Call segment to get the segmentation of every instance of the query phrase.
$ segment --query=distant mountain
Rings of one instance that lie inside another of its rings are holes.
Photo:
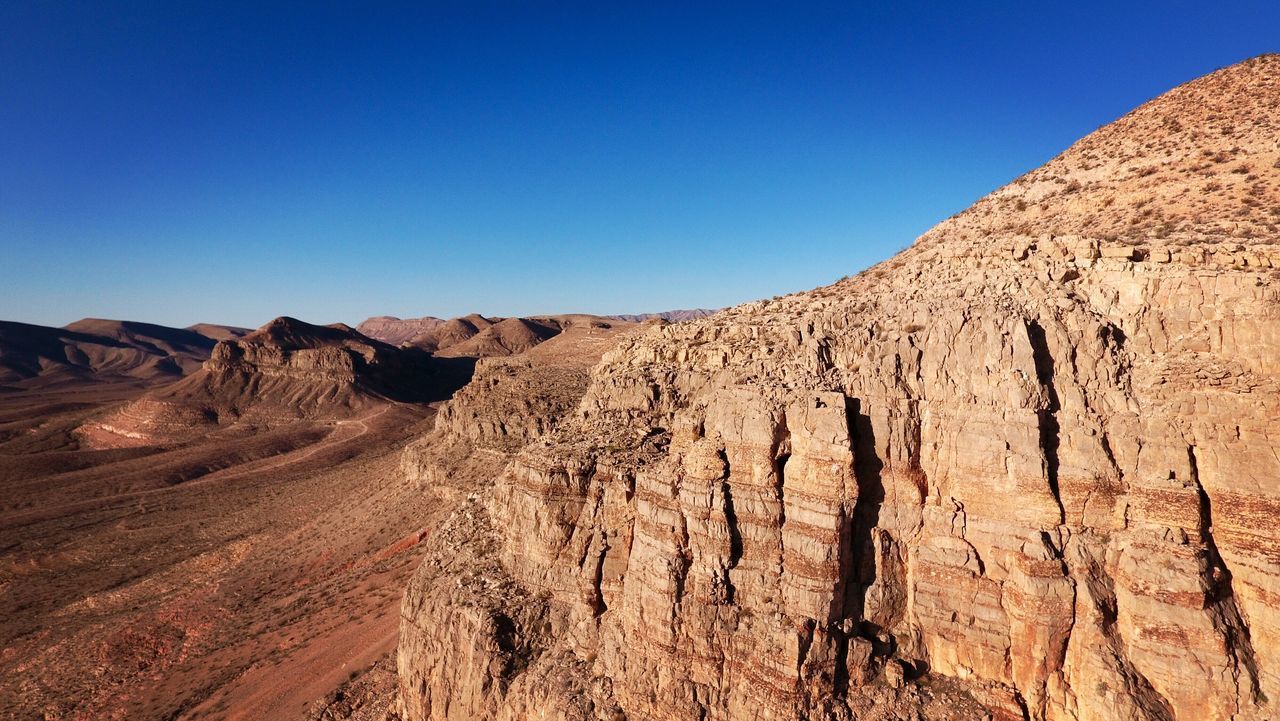
[[[706,317],[716,313],[720,309],[682,309],[651,313],[609,315],[603,317],[632,322],[642,322],[655,319],[659,319],[674,323]]]
[[[356,326],[356,330],[369,337],[393,345],[400,345],[445,323],[444,319],[428,316],[417,318],[403,319],[393,316],[377,316],[366,319]]]
[[[443,399],[469,378],[474,363],[434,358],[418,348],[398,348],[366,336],[344,324],[321,326],[282,316],[245,336],[218,342],[203,367],[179,381],[156,390],[81,429],[81,435],[101,447],[148,444],[181,439],[244,420],[259,426],[303,420],[328,420],[346,418],[382,404],[395,401],[420,402]]]
[[[175,379],[198,369],[209,356],[217,341],[214,337],[193,329],[182,329],[140,322],[96,319],[84,319],[60,328],[5,321],[0,321],[0,382],[21,383],[25,386],[75,380],[101,380],[124,379],[139,381],[163,381]]]
[[[414,336],[403,344],[431,352],[436,352],[466,341],[475,336],[496,322],[478,314],[473,314],[463,317],[453,318]]]
[[[426,354],[398,348],[366,336],[346,324],[315,325],[288,317],[281,317],[240,338],[219,342],[202,369],[182,382],[157,393],[156,399],[196,401],[222,420],[233,419],[251,411],[257,415],[286,417],[343,414],[339,409],[357,409],[372,401],[413,394],[411,388],[417,381],[415,362],[425,360]]]
[[[449,320],[409,340],[404,345],[433,353],[436,357],[503,357],[525,353],[544,342],[558,336],[571,327],[593,327],[604,329],[621,324],[629,325],[630,321],[607,317],[582,314],[500,318],[487,318],[477,313]]]
[[[253,329],[222,325],[205,323],[200,323],[188,327],[187,329],[218,341],[235,339],[251,333]]]
[[[480,357],[506,356],[524,352],[546,340],[559,334],[563,328],[563,323],[555,319],[506,318],[487,326],[466,340],[438,350],[437,355]]]
[[[493,325],[506,320],[523,320],[527,330],[539,336],[544,331],[527,328],[530,324],[541,327],[555,327],[563,319],[571,317],[587,317],[630,322],[642,322],[655,319],[678,322],[705,317],[714,313],[717,309],[685,309],[653,313],[594,316],[574,314],[517,318],[486,318],[478,313],[447,320],[431,316],[403,319],[393,316],[377,316],[366,319],[356,326],[356,330],[369,337],[393,345],[410,345],[434,352],[438,352],[467,340]],[[504,341],[495,344],[483,344],[492,352],[507,347]],[[492,353],[478,348],[475,352],[467,351],[464,355],[491,355]],[[515,324],[509,324],[504,331],[496,331],[499,335],[516,330]]]

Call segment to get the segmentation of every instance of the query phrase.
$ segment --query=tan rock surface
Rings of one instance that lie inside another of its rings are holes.
[[[441,533],[405,597],[398,662],[404,718],[763,719],[805,718],[1269,719],[1280,695],[1280,436],[1280,329],[1279,136],[1280,57],[1254,59],[1176,89],[1084,139],[1058,158],[935,228],[891,261],[833,285],[623,337],[593,371],[575,413],[561,403],[515,410],[502,424],[462,407],[498,369],[484,367],[438,424],[472,445],[434,476],[405,461],[423,484],[472,494]]]

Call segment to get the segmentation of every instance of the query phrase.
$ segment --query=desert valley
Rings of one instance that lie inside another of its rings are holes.
[[[602,721],[930,720],[1053,721],[1261,721],[1280,717],[1280,147],[1280,56],[1266,54],[1214,72],[1154,98],[927,232],[895,257],[825,287],[724,309],[629,315],[369,319],[355,327],[278,318],[255,330],[204,323],[184,329],[90,318],[61,328],[0,321],[0,719],[461,721],[467,719]]]

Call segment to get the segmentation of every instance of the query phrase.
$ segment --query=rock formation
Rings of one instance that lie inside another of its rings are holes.
[[[933,229],[901,255],[835,285],[624,336],[588,376],[580,402],[483,415],[473,405],[523,371],[487,366],[441,417],[437,432],[467,439],[469,455],[433,475],[408,454],[406,466],[427,486],[460,485],[460,509],[431,538],[432,549],[405,596],[398,664],[404,719],[688,719],[929,718],[1210,720],[1274,718],[1280,699],[1280,435],[1280,56],[1252,59],[1179,87],[1085,138],[1057,158]]]
[[[83,427],[80,435],[100,445],[141,445],[180,438],[231,423],[246,422],[259,426],[303,420],[344,419],[371,407],[393,401],[425,401],[442,399],[470,378],[471,364],[432,359],[417,349],[399,349],[366,337],[346,325],[317,326],[284,316],[243,337],[218,343],[200,370],[100,418]]]
[[[625,332],[634,331],[635,325],[623,322],[606,323],[596,320],[569,323],[563,333],[518,355],[479,358],[471,382],[456,393],[437,415],[435,430],[406,449],[402,465],[407,477],[422,488],[445,491],[474,490],[466,485],[469,480],[487,482],[499,473],[508,458],[532,441],[552,432],[579,404],[588,387],[591,369]]]

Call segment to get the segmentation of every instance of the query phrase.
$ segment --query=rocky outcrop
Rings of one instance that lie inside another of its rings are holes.
[[[931,232],[892,260],[835,285],[625,337],[603,358],[575,412],[542,429],[488,484],[470,484],[471,498],[438,536],[404,601],[399,670],[404,718],[764,719],[971,718],[1082,720],[1267,719],[1280,695],[1280,455],[1280,246],[1271,206],[1280,213],[1274,109],[1280,102],[1280,59],[1267,56],[1229,68],[1160,97]],[[1152,201],[1173,230],[1114,235],[1105,200],[1148,192],[1153,175],[1161,181]],[[1203,159],[1224,141],[1252,190],[1204,196]],[[1058,173],[1092,172],[1097,192],[1082,206],[1043,194]],[[1038,225],[990,210],[1005,197],[1048,201]],[[1178,142],[1162,142],[1156,123],[1176,123]],[[1142,172],[1153,148],[1167,156],[1159,171]],[[1245,220],[1222,234],[1228,216]],[[1240,214],[1242,197],[1261,199]]]
[[[576,410],[590,382],[590,369],[631,325],[583,322],[568,324],[563,334],[515,356],[477,359],[471,382],[457,392],[438,412],[434,431],[409,446],[402,456],[402,470],[419,488],[472,490],[470,484],[487,484],[498,474],[511,456],[529,443],[549,433]]]
[[[345,418],[392,401],[422,402],[443,399],[469,380],[472,364],[433,359],[417,349],[398,349],[364,336],[346,325],[317,326],[290,318],[280,318],[243,337],[218,342],[202,369],[171,385],[150,392],[146,396],[85,424],[76,433],[81,439],[96,447],[134,446],[181,440],[233,423],[268,425],[302,420],[332,420]]]

